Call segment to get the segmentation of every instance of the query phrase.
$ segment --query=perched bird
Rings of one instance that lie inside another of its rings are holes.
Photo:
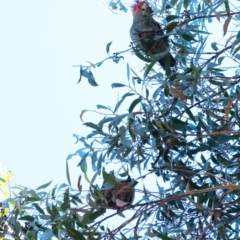
[[[95,196],[96,201],[97,199],[97,204],[104,208],[117,209],[121,209],[121,207],[126,206],[133,203],[134,198],[135,194],[135,190],[134,187],[139,183],[135,180],[130,178],[130,177],[126,180],[118,180],[118,181],[114,186],[108,187],[103,186],[100,190],[99,193],[100,193],[97,197]]]
[[[168,42],[159,23],[154,20],[152,16],[152,10],[150,6],[144,1],[139,1],[137,0],[132,8],[133,12],[133,23],[130,30],[130,36],[135,46],[140,46],[147,56],[153,56],[157,54],[163,53],[163,57],[159,61],[160,65],[165,69],[166,61],[169,61],[171,67],[175,66],[176,62],[174,58],[169,51]]]

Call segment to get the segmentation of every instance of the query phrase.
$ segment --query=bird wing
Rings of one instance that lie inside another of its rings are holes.
[[[146,55],[152,55],[163,52],[167,51],[168,49],[167,45],[164,38],[161,36],[165,36],[164,35],[163,31],[159,23],[152,18],[152,15],[150,20],[146,19],[149,17],[146,17],[145,21],[145,26],[137,31],[138,37],[141,43],[141,45],[145,51]]]

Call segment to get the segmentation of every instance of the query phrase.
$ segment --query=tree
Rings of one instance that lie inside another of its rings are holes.
[[[124,52],[133,51],[137,57],[146,62],[145,72],[140,76],[127,64],[127,83],[112,83],[112,88],[125,88],[126,92],[114,108],[98,105],[99,111],[108,111],[111,115],[107,114],[98,122],[87,122],[83,124],[92,130],[86,137],[76,136],[78,141],[85,146],[67,157],[68,162],[73,155],[80,154],[79,164],[87,180],[86,168],[90,165],[95,173],[92,179],[89,193],[83,194],[80,176],[77,191],[66,185],[55,186],[51,191],[43,191],[50,183],[45,184],[36,189],[21,189],[17,196],[8,200],[12,207],[10,213],[3,216],[7,229],[2,227],[2,236],[10,235],[16,239],[49,239],[53,236],[64,239],[138,239],[142,238],[157,239],[239,239],[240,193],[239,180],[240,176],[239,107],[239,90],[240,32],[233,26],[239,26],[239,11],[235,5],[226,0],[214,1],[190,1],[173,0],[164,2],[162,6],[158,1],[148,1],[156,16],[165,26],[164,30],[178,65],[172,69],[168,63],[164,71],[156,65],[159,59],[146,56],[136,47],[116,53],[106,59],[111,59],[116,63],[122,60]],[[111,192],[115,199],[104,194],[102,186],[111,185],[107,189],[117,188],[121,177],[126,179],[128,175],[145,184],[140,188],[138,184],[135,188],[138,196],[134,202]],[[222,44],[207,42],[210,33],[207,29],[216,20],[221,22],[226,41]],[[91,70],[95,66],[100,66],[105,60],[98,63],[80,67],[80,81],[86,77],[91,85],[98,86]],[[146,179],[150,176],[156,176],[156,191],[152,192]],[[123,221],[112,228],[106,223],[116,216],[122,216]],[[112,9],[125,11],[126,7],[119,1],[109,3]],[[128,111],[117,114],[123,102],[129,102]],[[103,182],[97,185],[96,178],[103,177]],[[87,111],[83,110],[80,116],[82,121]],[[144,90],[143,94],[138,90],[140,85]],[[26,221],[26,226],[21,226],[21,221]],[[111,42],[106,48],[109,54]],[[115,204],[114,210],[108,210]],[[111,199],[111,205],[107,204]]]

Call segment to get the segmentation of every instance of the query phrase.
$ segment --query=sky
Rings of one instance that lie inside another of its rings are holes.
[[[17,184],[34,188],[51,180],[56,184],[66,183],[66,157],[81,147],[80,145],[75,145],[75,139],[72,134],[86,135],[89,131],[83,125],[79,117],[81,110],[86,109],[96,109],[96,104],[109,105],[114,106],[118,99],[118,90],[111,90],[111,82],[126,82],[126,60],[122,60],[118,65],[109,60],[98,69],[92,69],[99,87],[91,87],[84,78],[78,86],[79,69],[72,66],[81,64],[87,65],[86,61],[97,62],[107,57],[106,50],[106,44],[113,40],[110,53],[124,50],[128,48],[130,42],[129,29],[132,22],[132,13],[114,13],[109,10],[107,2],[93,0],[83,1],[72,0],[68,1],[51,1],[11,0],[0,2],[0,31],[1,35],[0,44],[0,107],[1,111],[0,138],[0,157],[1,169],[5,171],[9,170],[15,174],[11,182],[12,185]],[[70,172],[73,176],[73,184],[80,172],[76,166],[80,158],[70,160]],[[94,121],[96,115],[87,113],[83,116],[85,121]],[[128,53],[129,59],[133,57]]]
[[[118,89],[111,89],[112,82],[127,83],[126,66],[128,62],[139,74],[144,64],[134,56],[129,53],[125,54],[123,59],[117,64],[107,60],[100,68],[91,69],[100,87],[93,87],[88,84],[87,80],[83,78],[81,83],[77,84],[79,76],[79,68],[73,66],[81,64],[88,65],[87,61],[95,63],[107,58],[106,49],[107,43],[113,41],[109,54],[128,49],[130,43],[129,30],[132,23],[132,15],[130,9],[127,14],[122,12],[112,12],[108,7],[108,1],[89,0],[85,1],[73,0],[69,1],[43,0],[39,1],[25,0],[0,1],[0,107],[1,111],[0,132],[0,169],[13,172],[14,176],[12,183],[34,188],[51,180],[56,184],[67,182],[66,175],[66,157],[82,147],[75,144],[74,134],[85,136],[89,131],[83,124],[79,118],[80,112],[84,109],[96,110],[97,104],[114,106],[121,96]],[[80,159],[75,157],[69,161],[73,187],[81,170],[76,167]],[[84,114],[84,120],[94,122],[97,116],[89,112]],[[123,2],[128,7],[132,4],[131,0]]]

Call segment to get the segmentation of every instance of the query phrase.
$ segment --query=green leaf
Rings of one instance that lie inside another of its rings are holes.
[[[233,42],[231,46],[231,50],[232,48],[231,52],[232,51],[236,45],[240,42],[240,37],[237,37]]]
[[[101,153],[98,159],[97,164],[97,169],[99,174],[100,174],[102,167],[102,163],[104,162],[106,154],[102,155],[104,154]]]
[[[36,190],[47,188],[52,182],[51,180],[50,182],[49,182],[38,187]]]
[[[118,134],[112,138],[110,142],[109,141],[110,146],[107,152],[108,154],[109,155],[111,151],[115,148],[118,143],[119,140],[121,136],[120,133]]]
[[[54,200],[55,199],[56,187],[54,187],[51,192],[51,196]]]
[[[224,3],[226,12],[229,16],[230,12],[230,9],[228,0],[225,0]]]
[[[111,88],[114,88],[125,87],[126,85],[119,83],[114,83],[110,85],[113,87]]]
[[[105,182],[109,183],[113,185],[116,185],[117,183],[116,177],[112,174],[107,173],[105,170],[105,168],[103,168],[102,173],[104,181]]]
[[[236,39],[239,39],[240,37],[240,31],[238,31],[238,33],[236,37]]]
[[[85,173],[85,167],[86,159],[88,156],[89,152],[86,153],[82,156],[80,161],[77,166],[80,166],[81,170]]]
[[[70,204],[69,193],[69,187],[64,193],[63,204],[62,202],[61,207],[62,211],[64,211],[64,212],[68,209],[70,208]]]
[[[178,19],[180,17],[176,15],[168,15],[166,18],[167,22],[169,22],[175,19]]]
[[[153,229],[152,230],[155,236],[159,237],[159,239],[166,240],[173,240],[173,238],[168,237],[168,236],[157,231]]]
[[[94,86],[98,86],[98,85],[95,80],[95,79],[91,71],[89,71],[88,81],[90,85]]]
[[[81,71],[83,77],[87,78],[89,83],[90,83],[90,85],[94,86],[98,86],[98,85],[95,81],[95,79],[91,71],[87,71],[85,68],[83,71],[82,69],[82,73]]]
[[[159,58],[155,59],[148,65],[147,66],[146,70],[144,72],[144,78],[146,78],[148,74],[152,69],[153,67],[156,63],[156,61],[157,63],[159,59],[157,59]],[[166,55],[165,53],[164,57]]]
[[[211,43],[211,45],[213,50],[218,51],[217,43],[215,42]]]
[[[217,81],[210,79],[209,82],[214,85],[218,86],[222,86],[223,84],[223,82],[221,81]]]
[[[175,21],[177,22],[170,22],[167,26],[167,33],[170,33],[172,31],[178,26],[179,22]]]
[[[91,122],[87,122],[82,125],[84,125],[94,129],[100,132],[102,132],[102,129],[97,125]]]
[[[189,197],[188,196],[188,200],[193,204],[194,204],[197,209],[203,210],[207,209],[201,204],[196,202],[192,199]]]
[[[97,160],[97,156],[98,152],[96,151],[95,150],[91,156],[92,169],[94,173],[97,169],[96,164]]]
[[[85,161],[82,161],[81,165],[80,163],[80,167],[83,173],[86,173],[87,171],[87,164],[86,159]],[[86,155],[87,157],[87,154]]]
[[[191,67],[192,69],[195,74],[196,80],[200,79],[201,75],[201,70],[198,69],[193,63],[193,61],[191,61]]]
[[[96,105],[98,109],[100,109],[111,110],[110,107],[107,107],[99,104],[97,105]]]
[[[185,39],[187,41],[193,41],[197,42],[197,40],[195,39],[193,39],[195,38],[190,35],[185,33],[182,34],[183,39]]]
[[[181,120],[177,118],[173,117],[171,122],[171,126],[174,130],[178,130],[184,132],[186,131],[187,127],[187,123],[182,121],[183,120]]]
[[[203,121],[201,117],[199,115],[199,123],[202,129],[204,129],[208,134],[209,130],[207,124]]]
[[[87,174],[87,164],[85,167],[86,169],[84,173],[84,177],[87,182],[90,183],[91,182],[88,177]]]
[[[122,120],[128,116],[128,114],[121,114],[123,115],[118,115],[114,118],[113,119],[109,125],[109,127],[113,126],[116,127],[120,124]]]
[[[68,164],[68,160],[66,160],[66,174],[69,186],[70,185],[71,187],[71,182],[70,177]]]
[[[77,84],[81,82],[82,75],[83,71],[81,65],[80,68],[80,72],[79,79],[77,83]]]
[[[27,200],[27,201],[32,202],[36,202],[41,200],[41,198],[39,197],[29,197],[28,195]]]
[[[191,0],[185,0],[183,1],[184,9],[188,9],[190,1]]]
[[[240,44],[238,47],[236,47],[232,53],[233,57],[235,55],[235,57],[236,57],[235,53],[236,55],[237,51],[238,53],[240,49]]]
[[[19,218],[19,220],[25,220],[30,222],[34,222],[34,217],[29,215],[25,215],[25,216]]]
[[[134,100],[131,104],[128,111],[130,112],[128,113],[131,113],[137,104],[141,102],[142,101],[141,98],[138,98]]]
[[[123,95],[121,99],[116,105],[114,109],[114,113],[116,113],[122,103],[125,99],[127,97],[135,95],[135,93],[127,93]]]
[[[89,215],[88,217],[92,220],[94,220],[103,215],[106,211],[106,209],[101,209],[99,210],[94,212],[90,214]]]
[[[110,42],[106,45],[106,51],[108,55],[110,48],[110,47],[112,43],[112,41]]]
[[[103,128],[104,124],[113,120],[115,118],[113,117],[104,117],[98,124],[101,129]],[[108,136],[105,137],[108,138]]]
[[[239,60],[240,60],[240,54],[236,54],[235,57],[236,58]]]
[[[222,62],[225,57],[223,56],[222,56],[218,58],[218,63],[220,66]]]
[[[140,53],[135,52],[135,54],[139,59],[144,61],[147,62],[151,62],[152,61],[151,58],[147,57],[145,57]]]
[[[196,122],[195,118],[190,109],[186,106],[185,105],[185,110],[188,115],[193,122],[196,123]]]
[[[81,240],[86,240],[86,239],[83,235],[83,234],[76,230],[72,228],[68,227],[66,227],[66,230],[69,236],[74,239]]]
[[[128,240],[130,238],[128,238],[121,232],[120,231],[121,236],[121,240]]]
[[[36,209],[37,211],[44,215],[45,215],[45,214],[44,210],[38,205],[39,204],[33,203],[33,205]]]

